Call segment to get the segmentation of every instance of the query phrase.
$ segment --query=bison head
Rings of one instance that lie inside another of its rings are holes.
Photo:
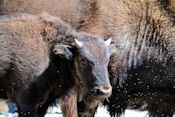
[[[54,49],[54,51],[59,50],[61,49],[64,54],[60,54],[63,56],[68,59],[73,61],[74,67],[74,73],[76,77],[76,81],[78,81],[80,85],[81,86],[88,92],[97,98],[105,98],[111,95],[112,89],[112,87],[111,87],[108,75],[108,71],[107,69],[110,58],[110,57],[116,48],[115,47],[113,44],[110,44],[111,40],[111,39],[106,40],[108,41],[103,41],[103,40],[93,36],[89,35],[87,37],[87,35],[75,40],[73,48],[75,49],[69,49],[66,47],[61,45],[57,45]]]

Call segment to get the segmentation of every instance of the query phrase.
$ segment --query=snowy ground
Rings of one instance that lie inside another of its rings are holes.
[[[127,110],[125,114],[120,117],[148,117],[147,114],[147,112],[139,112],[135,111]],[[59,107],[58,108],[56,107],[52,107],[48,109],[48,114],[44,117],[62,117],[61,111]],[[96,117],[110,117],[107,111],[104,107],[99,107],[95,116]],[[0,117],[18,117],[17,113],[13,114],[14,115],[7,113],[2,114],[4,115],[0,115]]]
[[[123,117],[148,117],[146,110],[145,112],[141,112],[129,110],[127,110],[124,115],[120,116]],[[98,107],[97,113],[95,117],[110,117],[108,112],[104,107],[100,107],[99,109]]]
[[[148,115],[146,111],[144,112],[140,112],[131,110],[127,110],[121,117],[148,117]],[[46,117],[62,117],[61,111],[59,107],[51,107],[50,109],[49,107],[48,114],[44,116]],[[104,107],[99,107],[95,116],[96,117],[110,117],[107,111]],[[2,115],[0,113],[0,117],[18,117],[17,113],[13,114],[14,115],[6,113]],[[174,115],[173,117],[175,117]]]
[[[141,112],[135,111],[127,110],[125,114],[120,117],[148,117],[147,112]],[[96,113],[95,117],[110,117],[107,111],[104,107],[100,107],[99,109],[98,107],[97,114]],[[48,114],[44,117],[62,117],[62,115],[60,114],[56,114],[58,115],[54,114],[56,115],[50,114]]]

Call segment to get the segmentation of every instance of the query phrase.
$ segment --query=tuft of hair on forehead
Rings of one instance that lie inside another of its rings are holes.
[[[107,53],[107,47],[104,41],[104,40],[101,39],[95,36],[88,34],[83,34],[81,37],[80,41],[83,42],[85,47],[86,47],[87,51],[88,51],[98,60],[103,60]]]

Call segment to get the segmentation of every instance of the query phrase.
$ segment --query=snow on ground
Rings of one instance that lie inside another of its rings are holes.
[[[148,117],[148,113],[146,111],[142,112],[130,110],[126,110],[125,114],[124,114],[120,117]],[[44,116],[47,117],[62,117],[61,111],[59,106],[57,107],[50,107],[48,110],[48,114]],[[105,108],[102,106],[101,105],[98,109],[96,114],[95,117],[110,117],[108,112],[107,112],[106,108]],[[0,117],[18,117],[17,113],[16,113],[12,115],[13,114],[4,113],[2,116],[0,113]],[[175,117],[174,115],[173,117]]]
[[[124,114],[120,117],[148,117],[148,115],[146,111],[142,112],[130,110],[126,110],[125,114]],[[96,114],[95,117],[110,117],[108,112],[105,107],[100,106],[98,109]]]
[[[123,117],[148,117],[148,115],[146,111],[142,112],[135,111],[129,110],[127,110],[124,115],[120,116]],[[110,117],[108,111],[106,110],[107,109],[102,106],[101,105],[98,109],[96,114],[95,117]],[[62,114],[48,114],[44,117],[62,117]],[[57,108],[53,108],[57,113],[61,112],[60,108],[59,111]]]
[[[142,112],[130,110],[128,110],[120,117],[148,117],[148,115],[146,111]],[[97,112],[95,116],[96,117],[110,117],[108,112],[105,107],[101,106],[97,109]],[[61,113],[61,111],[59,107],[57,108],[50,108],[48,111],[48,113],[50,113],[54,111],[54,112]],[[62,114],[54,114],[56,115],[50,114],[48,114],[44,117],[62,117]]]

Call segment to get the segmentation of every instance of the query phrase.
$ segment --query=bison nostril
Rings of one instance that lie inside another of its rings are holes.
[[[104,93],[105,94],[106,93],[107,94],[112,92],[112,87],[103,87],[99,89],[101,90],[100,91]]]
[[[112,91],[112,87],[103,87],[96,89],[96,92],[95,93],[100,96],[104,96],[107,97],[111,95]]]
[[[91,94],[92,94],[97,97],[103,98],[108,97],[111,95],[112,91],[112,87],[110,86],[98,86],[94,87],[91,91],[90,89]]]

